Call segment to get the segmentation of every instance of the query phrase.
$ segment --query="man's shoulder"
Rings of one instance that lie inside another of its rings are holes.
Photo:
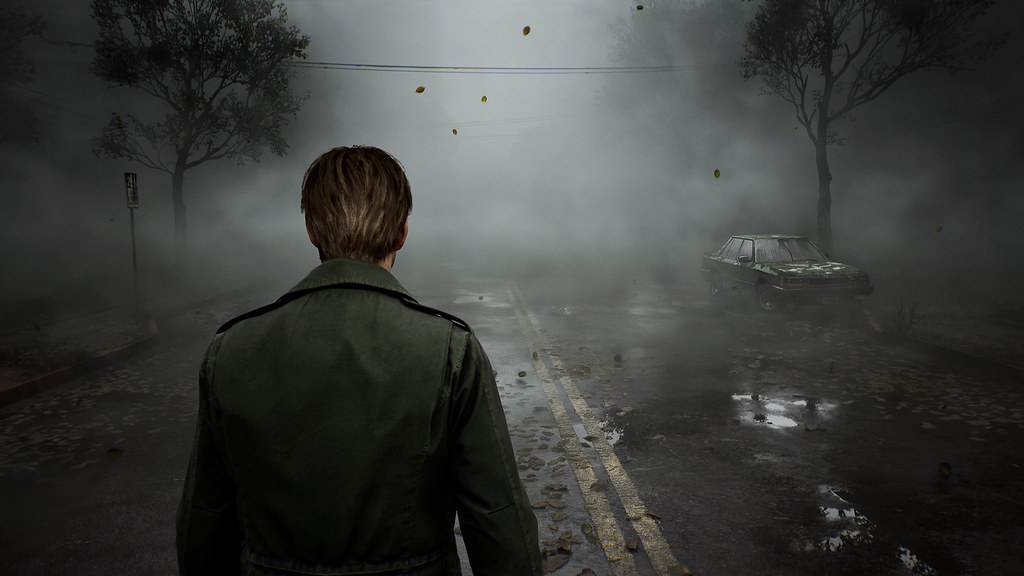
[[[258,318],[284,308],[303,297],[315,292],[336,289],[356,289],[373,291],[401,302],[403,306],[413,312],[441,319],[449,323],[458,329],[472,334],[472,330],[468,323],[457,316],[436,308],[420,303],[408,294],[378,289],[373,286],[340,284],[338,285],[320,287],[316,289],[287,293],[276,301],[244,313],[229,320],[218,328],[217,334],[222,334],[238,324],[250,319]]]

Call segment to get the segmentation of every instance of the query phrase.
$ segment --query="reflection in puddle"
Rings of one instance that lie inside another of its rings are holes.
[[[763,394],[732,394],[732,399],[736,402],[739,419],[742,423],[764,426],[775,429],[788,429],[797,427],[803,422],[809,430],[821,428],[821,420],[828,418],[836,407],[835,403],[815,398],[794,397],[786,398],[769,397]]]
[[[600,421],[598,424],[605,434],[605,438],[610,446],[614,446],[618,443],[622,436],[623,430],[612,423],[608,421]]]
[[[913,553],[901,545],[898,549],[898,557],[903,564],[912,576],[934,576],[938,574],[934,569],[922,561]]]
[[[841,497],[831,488],[827,486],[820,486],[819,495],[826,505],[817,507],[830,529],[827,535],[816,542],[815,547],[821,550],[831,552],[837,551],[845,545],[866,542],[870,542],[873,538],[873,525],[865,516],[861,514],[847,501]]]
[[[832,553],[854,546],[871,543],[875,540],[876,526],[850,502],[837,493],[837,489],[823,484],[817,489],[818,503],[817,510],[820,515],[822,532],[810,540],[803,540],[798,546],[807,552],[817,551]],[[937,572],[904,546],[898,546],[895,555],[906,569],[905,574],[912,576],[936,576]]]

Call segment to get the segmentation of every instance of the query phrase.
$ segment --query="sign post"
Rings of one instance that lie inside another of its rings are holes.
[[[125,172],[124,178],[127,200],[127,205],[130,215],[132,255],[133,290],[136,309],[139,305],[137,271],[136,243],[134,219],[134,210],[139,207],[137,173]]]

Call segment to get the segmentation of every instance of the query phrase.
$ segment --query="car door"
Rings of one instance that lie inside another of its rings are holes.
[[[736,282],[748,285],[755,285],[760,275],[758,271],[753,268],[754,260],[754,245],[752,239],[745,238],[741,240],[737,250],[733,268],[734,272],[734,278]]]

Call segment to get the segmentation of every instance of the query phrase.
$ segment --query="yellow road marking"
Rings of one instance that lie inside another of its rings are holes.
[[[643,547],[657,574],[674,576],[690,574],[689,570],[676,560],[657,523],[641,500],[631,480],[605,438],[604,432],[559,358],[552,350],[535,315],[527,306],[523,297],[517,286],[511,285],[507,290],[522,332],[532,352],[536,352],[520,308],[524,311],[534,329],[541,347],[557,372],[564,375],[558,379],[589,436],[593,438],[592,444],[599,457],[621,501],[628,518],[643,543]],[[596,492],[589,489],[595,478],[593,469],[583,456],[578,438],[545,365],[538,355],[533,355],[535,365],[544,385],[553,412],[562,412],[556,418],[562,438],[575,440],[574,448],[580,451],[576,459],[585,464],[583,478],[574,463],[574,469],[585,497]],[[622,534],[616,523],[610,542],[605,543],[605,535],[599,531],[598,535],[610,560],[609,548],[623,550]],[[603,494],[597,493],[606,508],[609,504]],[[612,515],[610,521],[615,522]]]
[[[517,299],[509,288],[508,294],[522,333],[531,352],[534,366],[541,381],[555,420],[560,436],[564,442],[566,458],[572,467],[583,495],[586,507],[591,517],[597,537],[616,576],[637,576],[638,572],[632,555],[627,552],[625,540],[612,512],[611,507],[603,493],[590,488],[598,480],[593,468],[583,453],[581,444],[551,376],[529,334],[529,328],[517,303]]]

